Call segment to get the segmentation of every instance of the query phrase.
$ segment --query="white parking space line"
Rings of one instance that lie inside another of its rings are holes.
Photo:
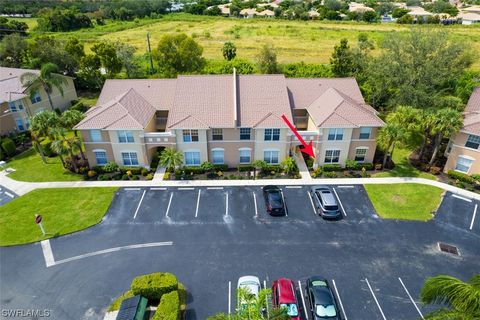
[[[475,204],[475,206],[471,222],[469,229],[470,230],[472,230],[476,216],[478,204]]]
[[[332,281],[338,301],[340,305],[344,318],[344,320],[348,320],[348,319],[345,312],[341,298],[337,289],[337,287],[334,279],[332,279]]]
[[[317,212],[315,206],[311,195],[309,191],[307,191],[307,193],[311,203],[314,215],[317,216]]]
[[[44,256],[46,267],[54,266],[56,263],[54,259],[53,253],[51,248],[50,241],[48,240],[42,240],[41,243],[42,251]]]
[[[193,190],[196,188],[190,187],[180,187],[176,190]]]
[[[126,188],[123,190],[128,191],[138,191],[142,189],[138,188]]]
[[[288,217],[288,211],[285,200],[283,192],[283,190],[280,190],[282,197],[284,208],[285,212],[285,216]]]
[[[165,216],[168,218],[169,217],[168,215],[169,211],[173,196],[173,192],[172,192],[169,200]]]
[[[14,195],[6,191],[5,192],[4,191],[5,195],[9,196],[10,198],[14,198]]]
[[[352,185],[340,185],[342,186],[337,186],[337,188],[354,188],[354,186]]]
[[[231,281],[229,281],[228,286],[228,313],[230,316],[231,312]]]
[[[208,190],[222,190],[225,188],[221,187],[207,187]]]
[[[133,219],[135,219],[142,203],[146,192],[148,190],[144,190],[141,198],[139,202],[135,212],[134,215]]]
[[[226,197],[226,203],[225,216],[228,216],[228,193],[225,193]]]
[[[161,188],[150,188],[150,190],[154,191],[158,191],[162,190],[163,191],[168,189],[164,187],[159,187]]]
[[[266,280],[263,281],[264,289],[267,289],[266,284]]]
[[[472,202],[472,200],[458,195],[454,194],[452,196],[458,199],[460,199],[468,202]]]
[[[365,278],[365,280],[373,297],[382,316],[384,320],[387,320],[379,303],[367,278]]]
[[[336,196],[342,210],[342,211],[346,218],[347,214],[339,197],[335,189],[336,188],[332,188]]]
[[[297,189],[302,188],[302,186],[287,186],[284,188]]]
[[[424,319],[425,319],[423,315],[413,299],[403,282],[401,278],[400,277],[398,278],[403,287],[407,294],[409,298],[415,307],[417,311],[423,320]]]
[[[302,286],[300,281],[298,281],[299,289],[300,289],[300,293],[302,301],[304,312],[306,320],[309,320],[309,316],[307,310],[304,297],[303,292]]]
[[[256,196],[255,192],[253,192],[253,196],[255,209],[255,216],[258,216],[258,212],[257,203]]]
[[[196,217],[198,216],[198,212],[200,199],[201,193],[201,189],[199,189],[198,194],[196,207],[195,216]]]

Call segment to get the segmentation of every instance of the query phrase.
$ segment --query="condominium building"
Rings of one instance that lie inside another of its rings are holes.
[[[0,67],[0,135],[4,135],[13,132],[19,132],[26,131],[29,126],[29,118],[38,113],[45,110],[49,110],[53,111],[48,99],[46,91],[42,88],[36,92],[30,93],[29,88],[25,88],[21,82],[21,77],[25,72],[40,74],[39,70]],[[65,76],[66,83],[63,89],[63,96],[57,88],[54,87],[50,95],[54,108],[64,111],[71,104],[71,100],[78,99],[72,77]]]
[[[294,124],[305,141],[314,143],[315,165],[332,164],[344,164],[347,159],[363,162],[372,162],[376,147],[375,139],[378,128],[384,124],[372,107],[366,105],[355,79],[351,78],[336,79],[332,78],[300,79],[286,78],[282,75],[237,75],[180,76],[174,79],[106,80],[96,106],[88,111],[85,119],[76,126],[82,135],[90,165],[102,165],[113,161],[120,165],[148,167],[155,152],[162,148],[174,148],[183,153],[185,166],[195,166],[207,161],[217,164],[226,164],[231,167],[243,164],[250,164],[255,160],[263,160],[271,164],[278,164],[301,145],[282,118],[282,114]]]

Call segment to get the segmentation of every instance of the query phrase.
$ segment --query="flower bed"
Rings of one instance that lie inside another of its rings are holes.
[[[364,178],[369,177],[376,171],[372,170],[376,167],[370,163],[347,163],[345,168],[337,164],[329,164],[309,170],[312,178]]]
[[[478,193],[480,193],[480,174],[475,174],[469,175],[453,170],[449,170],[446,177],[447,179],[447,183],[466,190]]]
[[[119,167],[116,163],[108,163],[104,166],[96,166],[87,171],[84,176],[84,180],[94,181],[125,180],[153,180],[154,172],[155,171],[140,167]]]

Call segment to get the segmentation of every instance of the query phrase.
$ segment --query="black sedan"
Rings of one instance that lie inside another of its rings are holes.
[[[262,188],[265,202],[266,206],[267,212],[271,215],[279,216],[286,215],[287,211],[282,190],[276,186],[269,185]]]
[[[318,276],[314,276],[307,279],[306,290],[306,294],[308,298],[309,308],[311,312],[313,320],[324,319],[339,320],[341,319],[335,296],[334,295],[330,287],[328,282],[325,278]]]

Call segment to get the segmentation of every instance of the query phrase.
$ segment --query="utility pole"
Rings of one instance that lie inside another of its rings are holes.
[[[149,33],[147,33],[147,38],[148,50],[150,62],[150,74],[152,75],[154,72],[153,62],[152,58],[151,49]]]

